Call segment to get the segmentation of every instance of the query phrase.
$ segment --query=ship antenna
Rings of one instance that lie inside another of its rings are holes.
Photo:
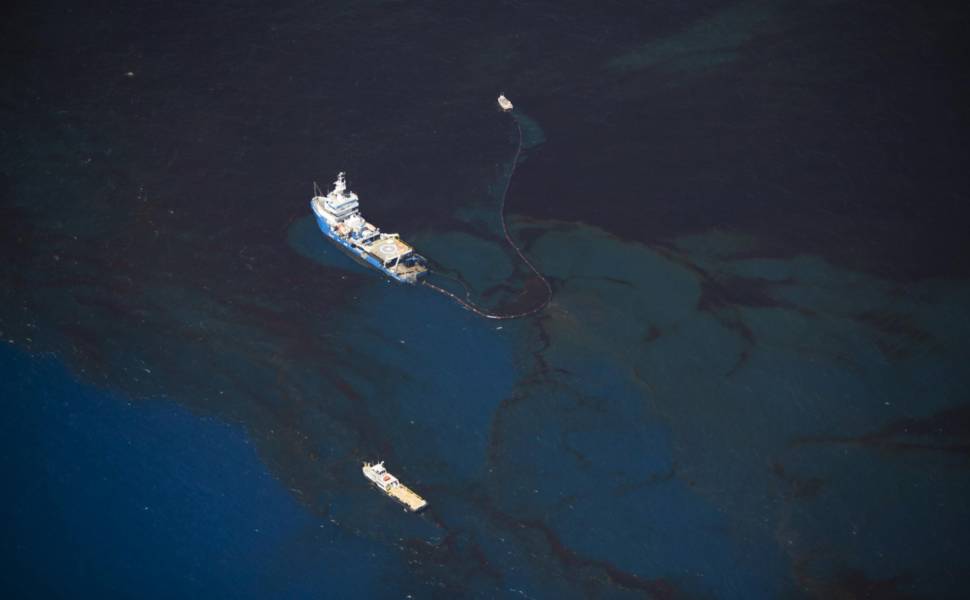
[[[321,190],[320,190],[316,181],[314,181],[313,184],[314,192],[314,196],[321,196],[322,194]]]

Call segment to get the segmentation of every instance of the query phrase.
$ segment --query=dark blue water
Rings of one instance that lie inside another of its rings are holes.
[[[361,560],[375,564],[396,562],[385,550],[349,535],[332,521],[309,515],[265,467],[244,432],[209,417],[191,414],[169,399],[137,403],[78,382],[52,357],[30,358],[8,345],[1,349],[5,368],[1,393],[7,401],[8,417],[4,421],[4,467],[10,492],[3,505],[7,524],[4,546],[4,588],[17,597],[94,595],[144,597],[179,597],[210,595],[318,597],[321,589],[331,589],[335,595],[377,593]]]
[[[4,22],[0,153],[0,392],[5,408],[0,448],[8,483],[4,497],[3,587],[18,597],[423,597],[882,598],[963,597],[968,551],[970,332],[964,201],[968,195],[966,83],[959,69],[966,12],[898,4],[713,1],[649,7],[523,3],[483,6],[206,3],[19,7]],[[507,200],[511,232],[554,288],[551,305],[532,318],[500,323],[483,320],[429,289],[395,285],[351,261],[319,234],[307,208],[312,185],[345,170],[369,220],[409,240],[492,311],[542,301],[541,287],[504,243],[498,209],[518,140],[514,123],[493,104],[500,90],[515,102],[524,144]],[[365,485],[359,463],[378,459],[430,500],[430,510],[412,516]]]

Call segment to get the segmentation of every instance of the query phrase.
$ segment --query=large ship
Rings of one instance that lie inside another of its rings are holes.
[[[364,476],[386,494],[401,503],[412,512],[416,512],[427,506],[427,502],[412,490],[403,484],[395,477],[387,472],[382,461],[375,464],[364,462],[362,469]]]
[[[375,226],[365,220],[360,214],[358,196],[346,188],[345,172],[340,172],[333,188],[326,196],[322,196],[315,185],[315,194],[311,201],[311,206],[321,231],[338,244],[354,258],[381,271],[398,282],[413,284],[427,272],[427,263],[423,257],[414,252],[413,248],[399,238],[398,234],[383,233]]]

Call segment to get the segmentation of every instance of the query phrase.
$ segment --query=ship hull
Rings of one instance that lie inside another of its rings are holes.
[[[400,283],[415,283],[403,278],[386,267],[380,262],[368,253],[352,245],[342,237],[336,234],[325,219],[314,212],[315,217],[319,228],[323,234],[329,238],[332,242],[356,261],[366,267],[370,267],[376,269],[384,274],[388,277]]]

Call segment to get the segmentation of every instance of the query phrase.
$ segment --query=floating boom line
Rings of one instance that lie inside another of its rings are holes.
[[[506,241],[512,248],[521,260],[532,272],[545,288],[545,295],[542,301],[535,306],[525,311],[514,313],[501,313],[491,312],[476,305],[471,299],[470,291],[465,283],[459,280],[465,290],[465,299],[424,279],[421,283],[425,286],[452,299],[465,309],[484,318],[496,320],[506,320],[526,317],[538,313],[548,305],[552,297],[552,287],[548,280],[526,256],[512,238],[505,216],[505,209],[511,184],[523,147],[523,134],[521,125],[515,115],[509,110],[518,133],[518,142],[512,165],[501,199],[499,210],[499,214],[503,232]],[[435,273],[445,275],[439,272]]]

